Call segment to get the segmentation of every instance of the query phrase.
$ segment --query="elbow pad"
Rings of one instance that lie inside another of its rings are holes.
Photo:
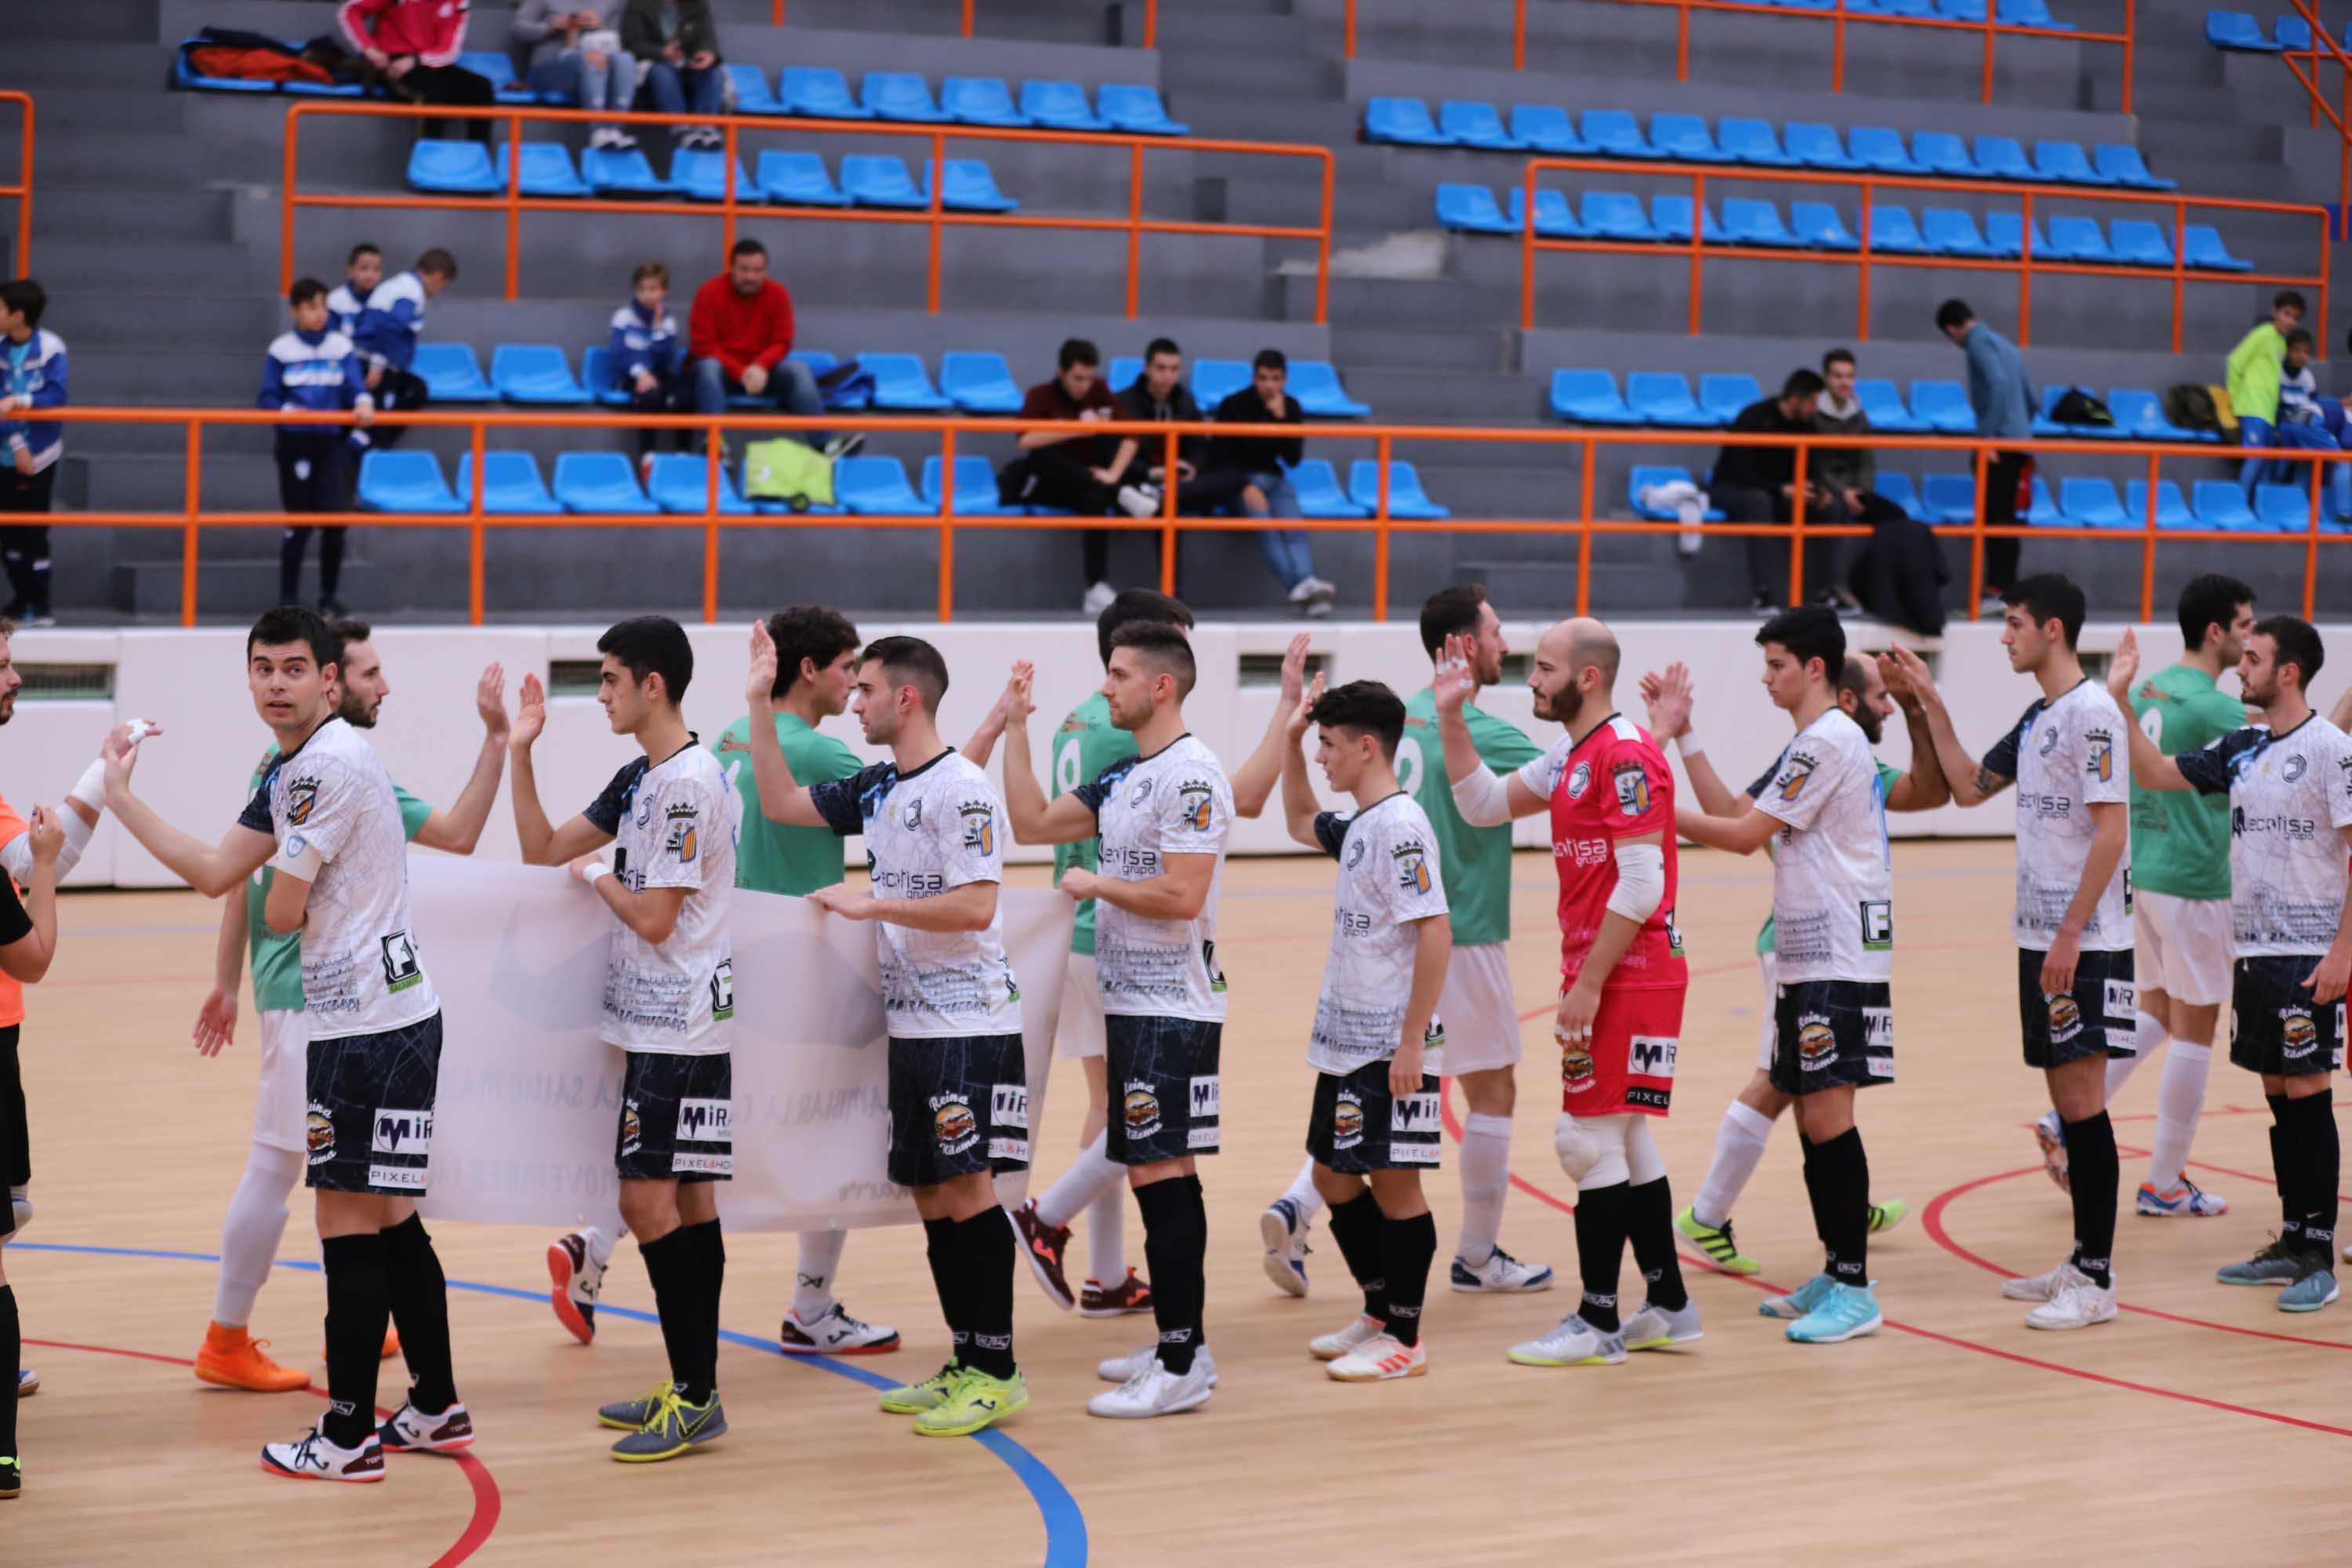
[[[1663,847],[1652,844],[1620,844],[1614,851],[1619,876],[1605,908],[1639,924],[1644,924],[1654,915],[1664,899],[1664,882]]]
[[[1475,826],[1494,826],[1507,824],[1511,820],[1507,784],[1482,763],[1471,775],[1451,784],[1453,798],[1465,823]]]

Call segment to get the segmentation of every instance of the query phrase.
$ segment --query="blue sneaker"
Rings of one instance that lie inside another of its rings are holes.
[[[1825,1299],[1807,1316],[1790,1324],[1784,1332],[1790,1341],[1809,1343],[1836,1343],[1874,1332],[1884,1322],[1873,1290],[1867,1287],[1856,1287],[1832,1282]]]
[[[1307,1226],[1293,1202],[1286,1196],[1270,1204],[1261,1215],[1261,1234],[1265,1248],[1264,1266],[1267,1277],[1276,1288],[1297,1299],[1308,1294],[1307,1275],[1304,1258],[1310,1249],[1306,1243]]]
[[[2339,1292],[2330,1256],[2315,1252],[2305,1260],[2306,1270],[2284,1289],[2277,1302],[2278,1310],[2289,1312],[2314,1312],[2337,1300]]]
[[[1795,1291],[1786,1296],[1769,1298],[1759,1303],[1759,1316],[1791,1321],[1803,1319],[1816,1310],[1839,1286],[1832,1275],[1823,1272],[1810,1279]]]

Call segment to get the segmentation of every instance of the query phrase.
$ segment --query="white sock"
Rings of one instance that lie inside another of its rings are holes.
[[[1774,1121],[1736,1099],[1727,1109],[1718,1129],[1711,1163],[1693,1203],[1694,1215],[1702,1226],[1721,1226],[1727,1220],[1765,1151]]]
[[[834,1285],[848,1234],[843,1230],[799,1232],[795,1290],[791,1310],[802,1322],[812,1322],[828,1312],[835,1304]]]
[[[1038,1218],[1045,1225],[1055,1227],[1066,1226],[1108,1187],[1125,1184],[1126,1168],[1107,1156],[1107,1133],[1099,1133],[1080,1152],[1068,1170],[1037,1201]]]
[[[2205,1096],[2212,1052],[2212,1047],[2175,1039],[2168,1043],[2166,1063],[2159,1080],[2158,1118],[2151,1150],[2148,1183],[2159,1193],[2169,1192],[2179,1184]]]
[[[2105,1065],[2105,1103],[2112,1108],[2119,1092],[2138,1067],[2156,1054],[2165,1044],[2168,1030],[2164,1024],[2147,1013],[2137,1012],[2135,1016],[2135,1054],[2128,1058],[2109,1058]]]
[[[1311,1158],[1305,1162],[1289,1187],[1282,1195],[1293,1205],[1297,1212],[1297,1226],[1303,1229],[1324,1205],[1324,1199],[1313,1183],[1314,1163]]]
[[[1124,1247],[1124,1219],[1128,1191],[1125,1182],[1107,1185],[1087,1207],[1088,1278],[1109,1289],[1124,1281],[1128,1268]]]
[[[1456,1258],[1474,1267],[1486,1263],[1496,1250],[1501,1216],[1508,1189],[1508,1164],[1512,1122],[1510,1117],[1471,1112],[1465,1118],[1459,1159],[1463,1210]]]
[[[259,1290],[267,1280],[289,1215],[286,1201],[306,1165],[303,1154],[255,1143],[249,1152],[248,1161],[223,1222],[220,1247],[222,1258],[212,1318],[226,1328],[247,1325]]]

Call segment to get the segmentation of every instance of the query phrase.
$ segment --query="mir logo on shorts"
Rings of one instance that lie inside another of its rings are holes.
[[[379,1109],[373,1121],[372,1151],[379,1154],[423,1157],[430,1154],[434,1116],[432,1111]]]

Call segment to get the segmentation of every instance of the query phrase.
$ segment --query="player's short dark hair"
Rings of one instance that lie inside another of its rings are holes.
[[[32,279],[25,278],[0,282],[0,309],[24,315],[29,327],[37,328],[46,310],[47,297],[45,289]]]
[[[374,255],[380,258],[382,254],[381,247],[370,242],[361,242],[352,247],[347,256],[347,269],[357,263],[360,258],[366,255]]]
[[[2193,650],[2202,646],[2208,627],[2218,624],[2226,630],[2234,621],[2239,606],[2252,605],[2256,593],[2245,583],[2226,574],[2206,574],[2190,580],[2182,589],[2178,601],[2178,618],[2186,647]]]
[[[1784,382],[1779,396],[1782,399],[1801,398],[1819,395],[1825,388],[1825,384],[1819,374],[1810,369],[1801,368],[1790,373]]]
[[[1843,678],[1847,643],[1843,626],[1836,613],[1822,605],[1799,605],[1780,611],[1765,623],[1754,637],[1759,647],[1776,643],[1803,664],[1821,659],[1827,682],[1834,689]]]
[[[1405,705],[1387,685],[1376,681],[1358,680],[1329,689],[1317,701],[1309,715],[1312,721],[1326,729],[1349,730],[1375,736],[1384,757],[1393,761],[1406,721]]]
[[[1253,362],[1253,370],[1273,369],[1286,374],[1287,363],[1286,354],[1278,349],[1267,348],[1258,352]]]
[[[755,238],[745,237],[738,240],[730,250],[729,257],[730,264],[748,255],[757,255],[765,258],[767,254],[764,245]]]
[[[307,644],[315,663],[322,668],[331,665],[341,667],[343,643],[322,616],[302,605],[283,605],[263,612],[249,630],[247,647],[248,661],[256,647]]]
[[[1449,636],[1475,634],[1480,621],[1480,609],[1488,602],[1485,584],[1473,583],[1444,587],[1427,598],[1420,613],[1419,628],[1424,649],[1433,659]]]
[[[2308,352],[2314,349],[2315,343],[2314,336],[2308,330],[2298,328],[2286,334],[2284,341],[2286,348],[2291,351],[2299,347]]]
[[[1853,351],[1843,347],[1835,347],[1824,353],[1822,364],[1822,371],[1825,375],[1832,365],[1840,363],[1857,366],[1858,363]]]
[[[797,605],[768,616],[766,625],[778,654],[778,670],[770,695],[782,699],[798,679],[802,662],[806,658],[822,670],[843,654],[858,648],[860,637],[854,624],[839,611],[826,605]]]
[[[949,673],[943,658],[932,643],[905,635],[881,637],[867,645],[860,657],[860,666],[878,662],[890,687],[913,686],[921,695],[927,712],[935,713],[949,687]]]
[[[1935,320],[1938,329],[1948,332],[1953,329],[1968,325],[1976,320],[1973,310],[1964,300],[1956,298],[1948,300],[1937,308]]]
[[[600,655],[609,655],[627,669],[632,679],[642,684],[650,673],[662,676],[668,700],[674,704],[681,703],[692,676],[694,660],[691,644],[681,625],[665,616],[646,616],[628,618],[612,626],[599,638],[595,647]]]
[[[1152,339],[1147,346],[1144,356],[1147,363],[1151,359],[1163,355],[1181,357],[1182,352],[1174,340],[1163,336]]]
[[[2004,606],[2022,608],[2037,626],[2053,618],[2061,623],[2066,647],[2074,649],[2086,615],[2086,599],[2082,588],[2063,574],[2051,573],[2030,575],[2010,585],[2001,595]]]
[[[452,254],[445,248],[434,247],[422,252],[416,263],[415,269],[419,274],[435,274],[454,281],[458,272],[457,264]]]
[[[2284,289],[2274,294],[2272,303],[2272,310],[2292,308],[2301,313],[2307,313],[2308,307],[2305,298],[2299,291],[2292,289]]]
[[[341,645],[347,646],[352,643],[372,640],[373,630],[371,624],[355,616],[343,616],[328,618],[329,627]]]
[[[315,279],[306,277],[296,281],[289,291],[288,300],[289,306],[299,307],[310,300],[324,299],[329,291],[325,284]]]
[[[1190,608],[1171,595],[1149,589],[1122,589],[1097,617],[1098,653],[1107,668],[1117,633],[1127,625],[1143,623],[1165,625],[1190,630],[1196,621]]]
[[[1129,647],[1176,679],[1179,701],[1190,694],[1197,681],[1197,667],[1188,637],[1182,629],[1168,623],[1138,621],[1121,627],[1109,637],[1110,648]]]
[[[2272,638],[2276,647],[2276,666],[2294,665],[2298,669],[2298,688],[2306,693],[2324,665],[2324,647],[2319,635],[2309,623],[2294,616],[2282,615],[2265,617],[2255,624],[2252,634]]]
[[[1099,367],[1101,361],[1099,351],[1091,341],[1079,338],[1070,338],[1062,342],[1057,354],[1057,369],[1063,373],[1078,364]]]
[[[1841,693],[1851,693],[1860,704],[1869,689],[1871,673],[1875,668],[1868,655],[1848,652],[1844,658],[1833,680],[1834,689]]]

